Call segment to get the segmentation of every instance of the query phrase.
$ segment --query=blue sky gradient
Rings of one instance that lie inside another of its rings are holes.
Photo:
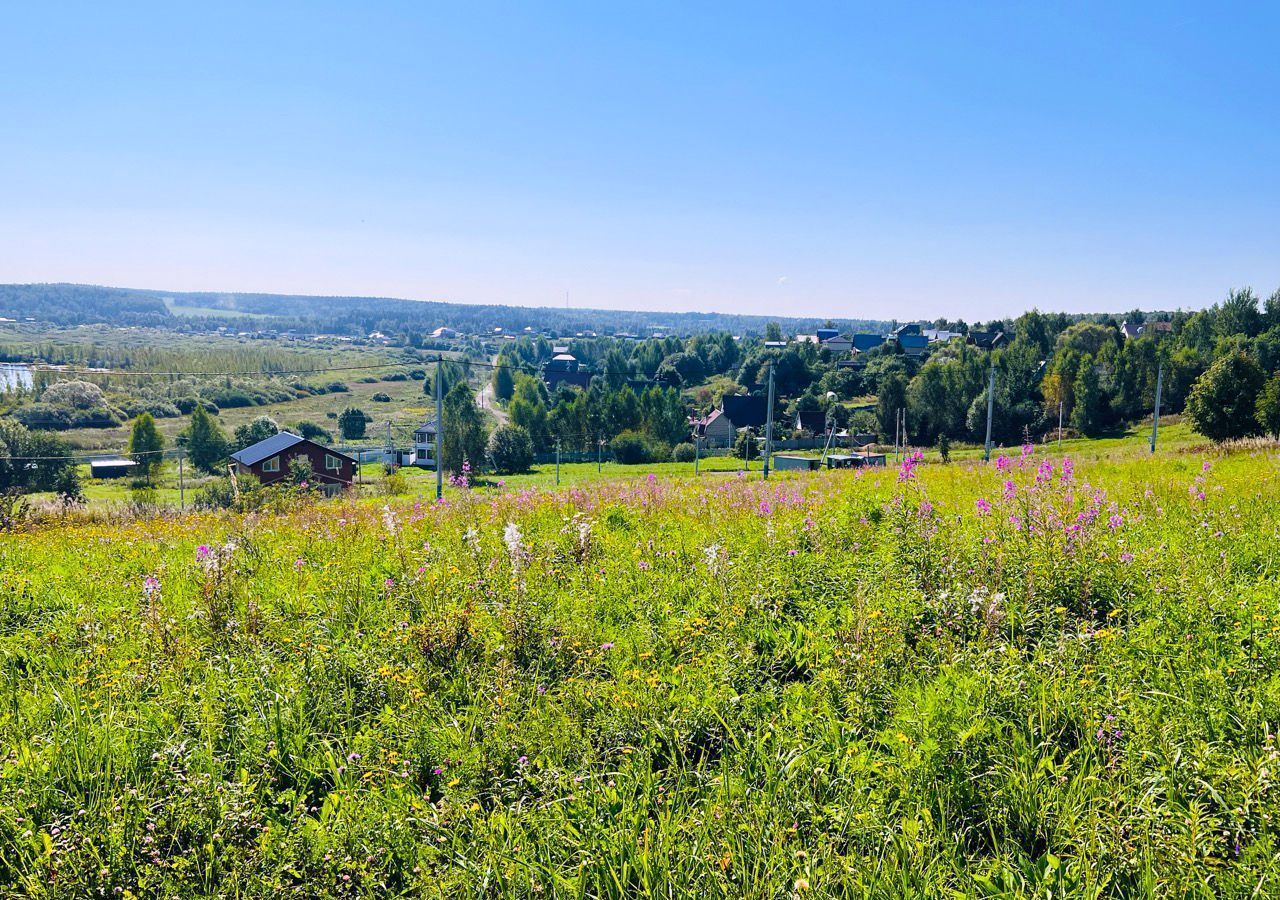
[[[6,51],[0,55],[0,109],[8,132],[0,144],[0,281],[70,281],[172,289],[380,295],[481,302],[576,306],[909,318],[958,315],[972,321],[1034,307],[1080,311],[1207,306],[1233,287],[1280,288],[1280,5],[1153,4],[921,4],[909,9],[887,4],[416,4],[166,4],[25,4],[5,11]]]

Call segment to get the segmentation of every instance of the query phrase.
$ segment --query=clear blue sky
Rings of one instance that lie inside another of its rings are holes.
[[[113,4],[18,3],[7,8],[0,65],[0,281],[70,281],[171,289],[366,294],[482,302],[579,306],[909,318],[959,315],[971,321],[1030,308],[1080,310],[1195,307],[1215,302],[1231,287],[1280,288],[1280,5],[1088,4],[931,4],[509,4]]]

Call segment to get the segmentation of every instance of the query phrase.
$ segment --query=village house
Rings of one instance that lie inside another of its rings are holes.
[[[1147,333],[1170,333],[1172,329],[1172,323],[1165,321],[1155,321],[1137,324],[1126,321],[1119,326],[1119,330],[1123,338],[1130,340]]]
[[[230,455],[238,474],[252,474],[264,485],[275,483],[287,477],[291,460],[301,459],[309,462],[314,481],[326,494],[333,495],[350,486],[354,477],[356,461],[349,455],[288,432],[281,432]]]
[[[589,372],[581,370],[578,360],[566,351],[555,355],[543,368],[543,378],[548,390],[553,393],[563,384],[585,390],[590,385],[591,376]]]
[[[824,435],[827,430],[827,414],[822,410],[806,410],[795,413],[794,430],[809,436]]]
[[[736,428],[733,422],[720,410],[714,410],[704,417],[691,419],[692,432],[695,439],[701,442],[702,447],[710,449],[729,447],[733,445],[736,435]]]
[[[852,346],[855,353],[864,353],[881,346],[886,342],[885,336],[871,333],[858,333],[853,336],[852,341]]]
[[[418,468],[435,469],[436,465],[435,449],[436,445],[436,426],[434,421],[427,421],[415,428],[413,438],[414,443],[412,464]]]
[[[1002,345],[1006,339],[1004,331],[990,332],[971,331],[968,336],[969,343],[975,346],[979,349],[988,350],[992,350]]]
[[[921,356],[924,352],[928,344],[928,340],[925,335],[918,333],[900,333],[896,335],[896,340],[905,355],[910,356]]]
[[[755,430],[763,429],[767,420],[767,402],[764,397],[740,395],[725,395],[721,402],[721,410],[730,420],[736,428],[751,428]]]

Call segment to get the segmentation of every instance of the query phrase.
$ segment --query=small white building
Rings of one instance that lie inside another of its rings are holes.
[[[436,425],[433,420],[420,425],[415,429],[413,437],[414,444],[412,464],[420,468],[436,469]]]

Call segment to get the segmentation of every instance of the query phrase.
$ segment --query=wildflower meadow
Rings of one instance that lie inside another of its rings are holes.
[[[1269,446],[1141,459],[1067,458],[1028,446],[983,464],[936,465],[911,456],[900,467],[777,477],[640,478],[558,490],[452,488],[444,501],[324,502],[281,512],[52,522],[0,537],[0,895],[46,897],[864,897],[1255,897],[1280,895],[1276,725],[1280,721],[1277,454]]]

